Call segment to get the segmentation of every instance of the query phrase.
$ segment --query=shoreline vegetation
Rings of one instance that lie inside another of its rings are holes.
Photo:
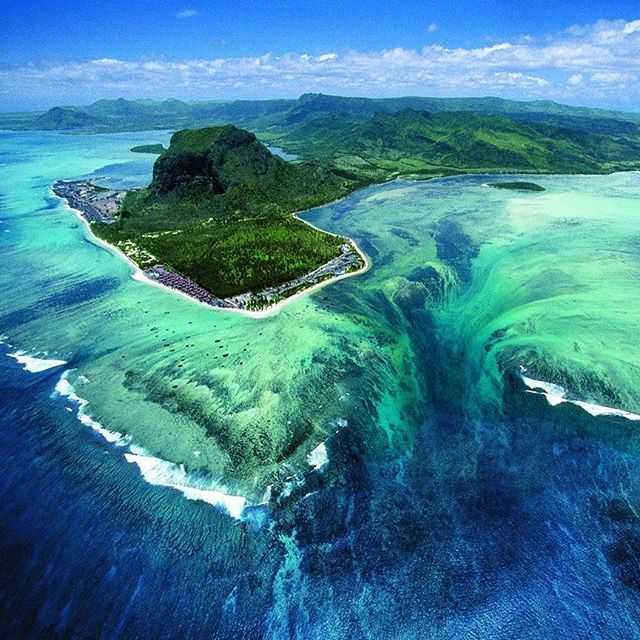
[[[281,303],[303,292],[361,272],[368,267],[368,261],[353,240],[325,232],[302,220],[294,214],[332,201],[351,192],[360,182],[346,179],[318,163],[290,163],[274,155],[250,133],[230,126],[178,131],[154,165],[153,180],[148,187],[127,192],[113,191],[87,181],[57,181],[52,191],[81,213],[95,236],[115,248],[135,265],[137,278],[162,285],[209,306],[263,316],[281,307]]]
[[[497,189],[520,191],[539,192],[545,191],[544,187],[536,183],[524,181],[508,181],[506,182],[494,182],[488,183],[488,186]]]
[[[292,217],[316,231],[341,240],[340,254],[311,272],[302,275],[290,281],[266,288],[255,293],[249,291],[229,298],[219,298],[190,278],[160,263],[143,268],[140,263],[153,261],[153,257],[131,243],[120,246],[109,243],[95,233],[96,223],[111,224],[116,223],[119,210],[127,192],[107,189],[88,180],[69,181],[59,180],[52,187],[52,192],[67,203],[69,209],[83,221],[89,233],[101,245],[130,264],[134,271],[133,278],[151,285],[161,287],[188,299],[220,310],[238,312],[256,318],[262,318],[277,312],[287,303],[305,294],[348,277],[358,275],[368,270],[370,263],[366,255],[352,239],[339,236],[323,230],[304,220],[294,213]]]
[[[167,149],[160,143],[154,143],[150,144],[136,145],[129,150],[134,153],[140,153],[156,155],[161,155]]]

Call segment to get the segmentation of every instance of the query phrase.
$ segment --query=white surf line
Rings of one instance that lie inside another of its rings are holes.
[[[364,265],[361,269],[329,278],[310,287],[304,289],[262,310],[251,310],[211,305],[196,299],[181,291],[148,277],[136,263],[117,247],[101,239],[93,233],[91,226],[79,210],[70,206],[66,199],[55,194],[51,185],[49,191],[51,196],[61,200],[65,208],[74,214],[82,223],[91,241],[125,261],[132,269],[132,279],[156,287],[211,310],[238,314],[255,319],[263,319],[275,315],[288,304],[320,288],[349,277],[360,275],[370,269],[370,260],[353,239],[326,231],[298,217],[298,212],[293,214],[293,217],[316,230],[334,237],[344,237],[350,242],[363,261]],[[345,198],[320,206],[331,206]]]
[[[225,487],[219,486],[212,482],[203,485],[201,481],[190,476],[184,467],[151,455],[141,447],[131,443],[131,437],[106,428],[86,412],[88,401],[77,394],[68,377],[72,370],[65,370],[55,387],[52,397],[63,397],[77,406],[77,418],[84,425],[94,430],[109,443],[121,447],[128,447],[128,452],[123,454],[126,461],[137,466],[144,480],[153,485],[172,488],[183,494],[187,499],[205,502],[223,508],[233,519],[240,519],[245,507],[249,506],[244,496],[227,494]]]
[[[77,395],[73,386],[68,380],[68,375],[73,370],[66,370],[62,374],[55,386],[53,396],[63,397],[77,406],[77,419],[84,425],[89,427],[101,435],[107,442],[121,446],[126,446],[130,440],[121,433],[107,429],[100,423],[86,413],[86,408],[89,404],[87,400]]]
[[[605,406],[580,400],[575,400],[567,397],[567,392],[562,386],[552,383],[531,378],[524,375],[526,369],[520,366],[520,376],[525,385],[528,387],[527,392],[545,396],[548,403],[552,406],[556,406],[563,403],[568,403],[576,405],[591,415],[596,417],[601,416],[612,416],[621,417],[633,421],[640,421],[640,415],[620,409]]]
[[[206,502],[211,505],[221,507],[233,518],[240,520],[247,503],[245,496],[226,494],[224,487],[197,486],[182,465],[175,464],[148,454],[142,449],[132,446],[129,453],[123,454],[128,463],[136,465],[146,482],[153,485],[171,488],[177,490],[189,500]]]
[[[321,471],[330,461],[327,448],[327,442],[338,435],[340,431],[348,426],[348,421],[344,418],[338,418],[330,422],[330,425],[336,429],[333,432],[329,434],[327,438],[319,443],[307,454],[306,459],[308,465],[315,471]]]
[[[19,350],[11,353],[7,353],[6,355],[16,360],[23,368],[25,370],[32,373],[38,373],[53,368],[62,366],[68,363],[64,360],[41,358],[34,357],[29,355],[24,351]]]
[[[65,365],[67,361],[59,359],[42,358],[32,356],[23,350],[15,350],[17,351],[6,353],[5,355],[16,360],[22,367],[26,371],[33,373],[38,373],[53,368]],[[5,335],[0,335],[0,344],[5,345],[12,349],[14,345],[7,342],[9,336]],[[46,351],[41,353],[47,354]]]

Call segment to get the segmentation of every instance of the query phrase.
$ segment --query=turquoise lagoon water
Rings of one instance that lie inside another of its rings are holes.
[[[304,214],[314,224],[355,238],[373,261],[367,274],[333,284],[287,305],[280,313],[260,320],[206,308],[132,278],[131,266],[91,240],[83,224],[49,190],[53,180],[90,175],[122,188],[146,184],[155,157],[129,153],[133,144],[168,141],[168,133],[108,135],[0,134],[0,311],[1,357],[0,476],[0,625],[8,637],[431,638],[631,638],[639,636],[640,548],[637,417],[640,412],[640,174],[539,177],[545,193],[521,193],[490,189],[486,175],[416,183],[399,181],[365,189],[338,203]]]

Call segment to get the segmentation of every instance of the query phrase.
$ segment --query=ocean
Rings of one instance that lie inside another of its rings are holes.
[[[0,636],[10,638],[493,638],[640,638],[640,173],[603,176],[535,176],[542,194],[488,188],[495,176],[465,176],[423,182],[397,181],[364,189],[341,201],[303,214],[314,225],[353,237],[372,260],[371,270],[298,298],[275,315],[259,319],[211,309],[133,278],[131,266],[96,242],[79,219],[49,189],[55,180],[90,176],[116,188],[133,188],[149,182],[154,156],[130,153],[133,145],[168,141],[168,131],[94,135],[0,132]]]

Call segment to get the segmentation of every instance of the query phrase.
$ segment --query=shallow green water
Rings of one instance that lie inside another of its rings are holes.
[[[403,448],[436,405],[448,404],[469,416],[501,411],[503,373],[524,365],[540,379],[558,382],[580,398],[630,410],[640,410],[640,364],[638,275],[640,178],[636,173],[602,177],[541,177],[546,193],[524,194],[485,188],[482,178],[455,178],[423,183],[397,182],[364,190],[337,204],[309,212],[306,218],[322,227],[353,236],[370,255],[374,267],[365,275],[335,284],[292,303],[275,316],[259,320],[206,308],[129,278],[130,268],[115,256],[87,241],[84,227],[57,201],[48,209],[30,214],[18,231],[21,241],[8,245],[34,273],[37,287],[29,279],[12,302],[12,312],[25,320],[12,328],[10,339],[33,355],[39,351],[68,360],[75,369],[69,377],[79,395],[90,401],[88,412],[109,429],[131,435],[134,442],[161,458],[209,472],[223,484],[257,498],[270,483],[307,468],[306,457],[315,446],[342,428],[369,428],[376,448]],[[118,166],[131,161],[127,149],[132,140],[124,136],[97,137],[90,150],[82,138],[61,137],[61,154],[47,158],[21,143],[22,162],[38,164],[39,178],[15,163],[4,177],[6,190],[12,181],[39,180],[45,185],[57,177],[75,177],[93,169],[114,179]],[[42,293],[61,285],[68,292],[79,286],[97,294],[56,316],[55,293],[42,303]],[[153,158],[137,158],[142,182]]]
[[[640,355],[640,300],[636,294],[640,264],[640,212],[638,196],[639,174],[619,174],[605,177],[551,177],[539,179],[548,191],[542,194],[498,193],[483,186],[481,178],[451,179],[425,184],[386,186],[381,194],[360,198],[354,212],[349,213],[340,229],[374,234],[373,244],[380,251],[373,277],[362,285],[368,289],[379,286],[391,298],[408,285],[404,279],[417,269],[431,264],[440,271],[447,286],[441,302],[425,304],[432,312],[438,356],[450,360],[437,363],[449,383],[453,383],[467,412],[484,411],[490,403],[500,404],[502,373],[523,364],[547,380],[558,381],[579,397],[636,410],[640,407],[638,387]],[[434,235],[443,239],[439,258],[432,239]],[[406,239],[391,235],[400,226],[407,234]],[[330,210],[316,220],[329,223],[332,215]]]
[[[638,637],[640,629],[638,421],[609,414],[612,407],[639,413],[640,174],[538,178],[546,192],[522,194],[485,188],[481,176],[420,183],[396,182],[366,189],[341,202],[305,214],[312,223],[354,237],[373,260],[368,273],[336,283],[293,302],[275,316],[260,320],[212,310],[132,279],[128,264],[90,241],[81,222],[48,193],[52,181],[95,172],[125,187],[147,182],[153,158],[129,153],[131,145],[161,140],[156,133],[88,137],[51,134],[0,134],[0,334],[6,334],[0,352],[67,361],[66,365],[26,373],[13,358],[0,358],[3,398],[0,402],[0,529],[0,624],[16,637],[57,633],[71,636],[189,637],[458,638]],[[563,385],[566,398],[593,404],[573,406],[550,387],[546,399],[524,386],[519,367],[534,380]],[[270,504],[248,508],[239,496],[220,510],[216,488],[260,502],[271,483]],[[592,416],[593,405],[608,407],[609,415]]]

